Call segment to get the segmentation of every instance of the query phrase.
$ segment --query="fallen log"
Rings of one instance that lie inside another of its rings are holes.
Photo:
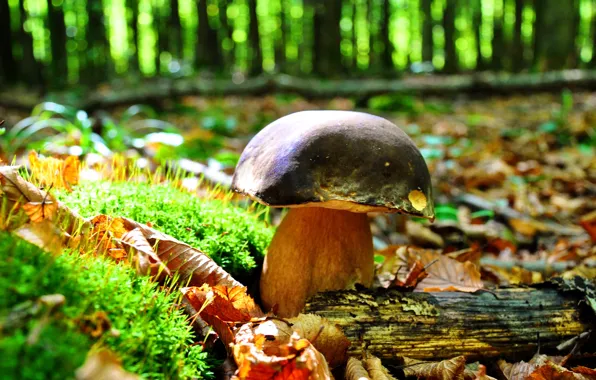
[[[341,291],[320,293],[311,298],[305,306],[305,312],[318,314],[341,327],[351,343],[350,353],[358,357],[366,350],[384,360],[396,360],[396,356],[406,356],[419,359],[440,359],[463,355],[473,359],[492,357],[502,357],[516,359],[530,357],[540,349],[542,353],[593,328],[596,323],[591,310],[585,307],[582,294],[578,292],[561,292],[555,289],[512,288],[492,291],[481,291],[473,294],[457,292],[407,293],[392,289],[382,289],[359,291]]]
[[[72,103],[73,98],[66,93],[53,93],[50,97],[55,101],[70,105],[89,112],[121,105],[153,102],[174,97],[193,95],[202,96],[258,96],[270,93],[292,93],[308,98],[354,97],[363,100],[377,95],[390,94],[435,95],[442,96],[463,93],[509,94],[522,92],[557,91],[566,88],[576,88],[593,89],[596,85],[596,70],[571,69],[541,73],[501,73],[485,72],[450,75],[405,75],[399,78],[329,79],[293,76],[284,74],[269,74],[235,81],[228,78],[212,78],[198,77],[174,79],[163,78],[116,86],[99,91],[95,90],[77,98],[77,104]],[[44,99],[30,90],[25,94],[17,94],[12,88],[0,93],[0,106],[29,110]]]

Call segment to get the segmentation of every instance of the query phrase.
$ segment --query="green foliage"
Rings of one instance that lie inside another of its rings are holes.
[[[273,235],[273,229],[258,219],[257,215],[228,202],[217,200],[203,200],[191,194],[167,186],[132,183],[116,183],[98,182],[96,183],[85,183],[78,187],[71,193],[60,194],[59,199],[86,217],[102,214],[128,217],[142,223],[151,222],[158,229],[205,252],[221,266],[241,282],[247,283],[254,278],[255,271],[260,267],[267,247]]]
[[[212,377],[209,360],[199,345],[193,345],[193,335],[186,318],[177,306],[180,300],[179,293],[168,288],[160,289],[150,278],[139,276],[130,268],[93,255],[65,254],[54,257],[27,243],[4,232],[0,232],[0,350],[3,354],[0,363],[0,372],[5,378],[24,379],[57,379],[72,378],[74,370],[84,362],[86,354],[93,345],[108,347],[119,356],[125,369],[139,374],[145,378],[165,378]],[[88,320],[97,312],[105,312],[112,327],[96,340],[81,330],[82,320]],[[38,298],[49,294],[62,294],[66,300],[64,305],[51,312],[43,310],[35,312]]]

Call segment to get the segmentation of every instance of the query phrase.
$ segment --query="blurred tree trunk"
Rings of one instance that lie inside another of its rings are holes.
[[[227,14],[227,8],[228,4],[227,0],[219,0],[218,3],[219,10],[218,12],[219,20],[221,27],[221,33],[220,37],[222,50],[222,60],[225,62],[233,62],[234,43],[233,38],[233,30],[230,25],[229,20]],[[229,47],[227,49],[223,49],[224,45]]]
[[[318,74],[324,76],[333,76],[342,71],[340,46],[341,42],[340,24],[341,14],[341,0],[326,0],[315,3],[314,16],[314,71]]]
[[[575,52],[576,46],[575,42],[576,32],[576,28],[572,26],[576,19],[576,10],[575,1],[570,0],[562,2],[558,0],[542,0],[543,14],[541,33],[537,36],[541,41],[537,52],[542,60],[539,64],[540,68],[546,70],[556,70],[564,68],[572,58],[573,54],[570,52]]]
[[[491,42],[492,46],[491,69],[495,71],[503,70],[503,57],[505,53],[504,26],[504,5],[505,5],[503,0],[498,0],[502,2],[501,8],[501,12],[495,12],[493,19],[493,37]]]
[[[167,49],[172,55],[173,59],[178,59],[182,58],[183,54],[182,33],[182,29],[179,12],[179,0],[169,0],[170,4],[167,33],[162,35],[162,36],[167,38]]]
[[[27,13],[24,7],[24,1],[19,1],[19,9],[21,22],[17,37],[16,39],[22,50],[22,59],[20,64],[19,79],[25,82],[26,84],[35,86],[36,85],[41,86],[42,92],[45,92],[45,84],[43,78],[43,65],[35,59],[33,45],[33,39],[30,33],[24,30],[24,22],[27,18]]]
[[[422,29],[422,61],[432,62],[433,56],[434,45],[433,36],[433,21],[431,11],[432,0],[421,0],[421,7]]]
[[[130,13],[130,22],[132,34],[131,39],[134,46],[134,51],[129,58],[129,67],[136,71],[140,72],[139,57],[140,53],[139,49],[138,28],[138,0],[127,0],[126,5],[127,9]]]
[[[457,50],[455,44],[455,18],[456,14],[457,0],[446,0],[443,16],[443,24],[445,39],[445,61],[444,72],[449,73],[455,73],[458,68]]]
[[[276,70],[280,72],[284,72],[286,67],[286,51],[288,30],[288,23],[287,25],[285,10],[288,8],[284,7],[284,2],[285,1],[281,0],[281,4],[282,4],[279,15],[280,19],[280,38],[277,42],[275,46],[275,62]]]
[[[515,20],[513,34],[513,47],[512,68],[514,72],[518,72],[525,68],[524,53],[524,49],[522,37],[522,23],[523,11],[525,0],[515,0]]]
[[[580,48],[576,42],[576,40],[579,34],[579,26],[581,21],[580,8],[580,0],[570,0],[573,4],[573,14],[571,24],[570,26],[571,30],[571,40],[569,45],[568,58],[566,67],[568,68],[577,67],[580,61]]]
[[[7,83],[13,83],[17,81],[18,77],[17,64],[12,50],[14,41],[12,36],[10,10],[8,0],[0,0],[0,78],[1,81]]]
[[[259,22],[257,12],[257,4],[256,0],[248,0],[250,18],[249,29],[250,55],[250,60],[249,58],[250,66],[249,73],[252,75],[257,75],[263,72],[263,68],[262,66],[263,62],[262,51],[260,39]]]
[[[481,28],[482,22],[482,9],[481,0],[473,0],[472,7],[472,24],[475,38],[476,60],[476,71],[482,71],[486,69],[486,63],[482,54],[482,48],[481,50],[482,42]]]
[[[593,40],[592,41],[592,56],[589,65],[590,68],[595,68],[596,66],[596,0],[593,0],[592,5],[592,9],[593,9],[591,17],[592,17],[591,22],[591,31]]]
[[[352,0],[352,57],[351,55],[352,62],[351,66],[354,71],[358,71],[358,44],[356,31],[357,13],[357,0]]]
[[[393,49],[393,45],[390,39],[389,32],[389,25],[391,17],[391,9],[389,0],[382,0],[381,15],[381,24],[380,31],[383,48],[381,58],[381,62],[384,74],[387,75],[392,75],[394,70],[393,57],[392,59]]]
[[[62,6],[54,6],[51,0],[47,0],[47,5],[49,28],[51,39],[51,53],[52,57],[51,66],[51,81],[53,85],[59,86],[64,84],[68,74],[66,42],[67,42],[66,28],[63,9]]]
[[[221,52],[216,30],[211,27],[207,10],[207,0],[198,0],[197,2],[198,24],[198,36],[195,61],[198,69],[203,68],[207,68],[214,71],[221,70],[222,61]]]
[[[84,83],[95,84],[108,75],[110,58],[109,47],[107,35],[107,26],[104,21],[105,19],[102,2],[92,1],[88,0],[86,3],[88,19],[86,38],[88,45],[88,49],[84,52],[84,56],[81,60],[84,64],[84,69],[82,70],[81,79]]]
[[[378,40],[378,30],[377,25],[374,19],[375,0],[367,0],[367,18],[369,37],[369,42],[368,40],[369,48],[369,68],[368,66],[369,71],[375,72],[378,71],[379,65],[379,61],[377,52],[375,46]]]
[[[533,52],[532,61],[532,65],[535,69],[539,66],[540,62],[542,46],[542,40],[544,37],[544,25],[544,9],[545,9],[543,1],[534,1],[533,5],[534,7],[535,17],[533,26],[532,47]]]

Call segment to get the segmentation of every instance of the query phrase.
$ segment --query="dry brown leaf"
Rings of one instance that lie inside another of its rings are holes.
[[[591,238],[592,242],[596,243],[596,210],[593,211],[581,217],[580,221],[580,225],[587,231]]]
[[[550,361],[548,361],[536,369],[525,379],[532,380],[587,380],[594,379],[592,376],[579,373],[575,373],[565,368]]]
[[[292,324],[291,329],[296,332],[302,337],[310,341],[316,349],[324,355],[328,363],[330,368],[334,368],[344,364],[347,359],[347,352],[350,342],[339,328],[326,319],[314,314],[301,314],[286,321]]]
[[[56,227],[51,221],[47,220],[37,223],[28,223],[19,227],[13,231],[16,235],[29,242],[49,252],[57,255],[62,253],[67,246],[70,239],[70,235]]]
[[[393,285],[406,288],[415,288],[419,282],[428,276],[424,265],[419,260],[415,260],[405,277],[404,281],[399,280],[397,275]]]
[[[307,379],[332,379],[331,375],[324,356],[307,340],[302,338],[295,332],[288,337],[284,336],[279,340],[275,338],[280,336],[276,323],[284,323],[280,321],[268,320],[258,324],[248,323],[241,326],[237,334],[233,348],[233,355],[238,367],[237,375],[239,379],[286,379],[290,380]]]
[[[119,218],[123,223],[124,229],[128,231],[139,228],[151,247],[153,247],[158,257],[172,273],[177,272],[180,276],[180,282],[192,286],[200,286],[207,284],[212,286],[219,285],[223,285],[228,287],[243,286],[228,273],[220,267],[204,253],[170,236],[160,232],[146,225],[139,223],[127,218]]]
[[[139,228],[135,228],[134,230],[128,231],[121,236],[121,243],[134,251],[133,263],[138,273],[145,275],[149,275],[160,278],[162,280],[171,275],[170,270],[161,261]]]
[[[98,338],[111,329],[111,323],[108,316],[105,312],[101,311],[97,311],[90,315],[84,315],[75,321],[83,333],[89,335],[93,338]]]
[[[136,375],[128,372],[123,369],[119,360],[114,353],[106,350],[103,350],[98,352],[90,353],[82,366],[76,370],[76,380],[112,380],[116,379],[123,380],[132,380],[141,379]]]
[[[260,318],[265,315],[254,301],[246,292],[246,287],[234,287],[227,290],[222,290],[223,285],[215,289],[206,284],[200,287],[190,287],[182,288],[181,291],[191,304],[201,315],[210,315],[215,316],[226,322],[245,322],[249,321],[253,318]],[[232,293],[232,297],[228,296]]]
[[[398,252],[399,256],[397,261],[403,269],[412,266],[417,260],[422,263],[428,276],[420,281],[416,287],[415,291],[435,292],[438,291],[451,291],[474,292],[485,287],[480,278],[480,272],[474,263],[468,261],[461,263],[444,255],[438,251],[428,250],[417,250],[410,248],[406,251],[402,250]]]
[[[404,374],[407,376],[415,376],[419,378],[424,378],[430,380],[464,380],[465,361],[466,363],[465,356],[458,356],[451,359],[438,362],[424,362],[417,360],[404,357]]]
[[[596,378],[596,369],[592,369],[584,366],[577,366],[570,369],[574,372],[580,374],[591,376],[595,378]]]
[[[369,380],[371,379],[367,371],[364,367],[363,362],[353,357],[350,357],[347,362],[345,374],[345,380]]]
[[[532,373],[536,369],[536,365],[530,362],[523,361],[515,363],[509,363],[504,360],[499,360],[498,363],[499,368],[500,368],[507,380],[524,379]]]
[[[19,175],[18,171],[20,167],[18,166],[0,166],[0,183],[2,191],[10,201],[26,203],[27,202],[40,202],[44,199],[45,193],[43,193],[34,185],[26,181]]]
[[[381,360],[377,357],[373,355],[368,355],[364,360],[364,365],[369,375],[371,380],[396,380],[382,364]]]
[[[107,253],[115,259],[123,259],[127,256],[122,254],[122,247],[119,241],[126,232],[128,232],[124,226],[122,218],[116,218],[105,215],[98,215],[90,219],[92,230],[89,239],[94,245],[97,251]]]

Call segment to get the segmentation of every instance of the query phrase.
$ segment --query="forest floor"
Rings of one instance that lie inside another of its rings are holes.
[[[468,291],[511,286],[531,286],[558,276],[568,279],[576,275],[593,281],[596,275],[596,93],[563,91],[559,94],[540,94],[476,99],[467,96],[422,99],[408,96],[380,96],[372,98],[367,109],[358,109],[388,118],[409,134],[420,149],[430,170],[434,188],[436,219],[434,223],[381,214],[371,214],[370,218],[378,260],[376,286],[387,288],[400,283],[420,291],[425,289],[424,276],[437,278],[437,272],[454,264],[424,260],[426,274],[415,279],[402,278],[394,260],[401,247],[408,247],[404,265],[413,266],[428,252],[457,261],[474,263],[477,271],[462,270],[463,279],[439,277],[432,289]],[[251,137],[266,124],[289,113],[309,109],[355,109],[354,101],[342,98],[323,101],[310,101],[294,96],[237,97],[209,98],[189,96],[176,100],[165,100],[152,109],[145,106],[121,107],[88,115],[50,105],[34,110],[34,119],[24,123],[30,114],[0,108],[0,118],[5,120],[0,154],[5,162],[12,162],[11,152],[17,154],[16,163],[26,163],[29,148],[57,157],[65,157],[68,153],[87,152],[88,165],[81,173],[82,180],[105,175],[97,169],[97,162],[109,162],[105,155],[120,151],[127,162],[138,162],[154,171],[164,159],[171,160],[167,166],[206,176],[207,181],[199,184],[191,178],[181,182],[180,186],[191,190],[201,197],[211,199],[222,197],[221,189],[229,185],[236,161]],[[521,374],[546,373],[545,367],[564,373],[564,362],[552,358],[533,361]],[[38,122],[57,119],[67,120],[74,128],[44,128]],[[77,128],[102,137],[103,146],[84,142],[85,132],[76,132]],[[435,369],[423,368],[405,375],[430,377]],[[514,379],[504,363],[498,376]],[[270,223],[275,226],[283,214],[272,211]],[[575,372],[589,378],[595,374],[583,367]],[[16,124],[23,134],[9,135]],[[575,346],[574,354],[582,353],[581,346]],[[450,362],[447,367],[459,366],[461,362]]]

